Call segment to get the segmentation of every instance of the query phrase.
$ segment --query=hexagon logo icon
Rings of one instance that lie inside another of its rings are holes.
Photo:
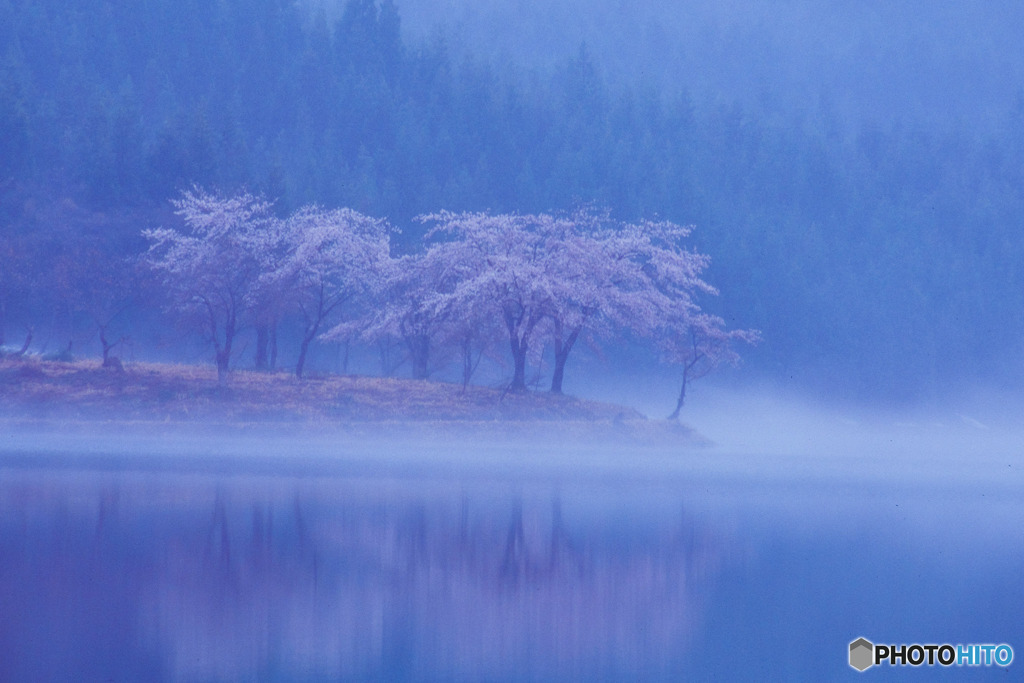
[[[849,648],[849,662],[850,666],[861,672],[873,665],[874,646],[871,642],[862,637],[850,643]]]

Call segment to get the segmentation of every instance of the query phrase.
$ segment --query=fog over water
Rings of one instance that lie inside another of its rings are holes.
[[[160,0],[104,3],[0,0],[0,680],[838,680],[858,676],[847,659],[848,643],[1008,643],[1018,656],[1009,667],[913,672],[883,664],[864,675],[896,679],[911,673],[1011,680],[1024,668],[1024,391],[1024,5],[1018,2],[550,0]],[[617,404],[602,421],[497,419],[493,405],[469,403],[467,420],[401,420],[400,406],[437,416],[464,380],[492,399],[571,407],[575,397]],[[722,364],[688,384],[678,423],[669,421],[688,361],[710,349]],[[367,391],[357,421],[337,375]],[[531,300],[499,298],[540,272]],[[546,392],[564,368],[564,399]],[[284,396],[255,396],[276,382]]]
[[[0,675],[16,679],[75,675],[225,680],[498,678],[503,680],[699,678],[817,680],[847,675],[845,644],[862,635],[880,642],[1021,642],[1021,459],[1005,436],[971,439],[979,425],[899,424],[868,430],[838,416],[749,399],[729,402],[748,416],[706,420],[705,430],[721,439],[719,445],[634,447],[538,440],[527,432],[501,438],[423,432],[407,438],[391,431],[236,430],[167,427],[106,430],[70,425],[60,430],[4,429],[0,459],[0,608]],[[792,644],[765,668],[762,653],[782,638]],[[990,668],[977,675],[1005,677],[1005,670]]]

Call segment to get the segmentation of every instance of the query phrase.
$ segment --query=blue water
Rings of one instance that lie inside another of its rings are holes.
[[[347,464],[328,466],[285,458],[116,457],[99,454],[0,453],[0,680],[190,680],[823,680],[933,675],[1014,680],[1024,664],[957,671],[877,667],[861,675],[847,665],[847,644],[861,635],[876,643],[1008,643],[1024,658],[1023,496],[1015,481],[942,478],[896,482],[840,477],[793,468],[773,476],[722,467],[589,470],[584,466],[540,469],[441,467],[376,469]]]

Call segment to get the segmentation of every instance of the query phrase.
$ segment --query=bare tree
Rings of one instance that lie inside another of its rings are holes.
[[[103,367],[120,367],[120,361],[111,354],[117,346],[127,341],[127,334],[116,332],[118,319],[135,303],[138,291],[138,278],[135,266],[130,261],[89,246],[83,246],[60,256],[56,261],[53,274],[53,287],[69,311],[86,316],[100,341]]]

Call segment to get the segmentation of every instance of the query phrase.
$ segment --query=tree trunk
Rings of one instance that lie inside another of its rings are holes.
[[[416,335],[407,339],[406,342],[410,352],[412,364],[412,373],[414,379],[427,379],[429,374],[428,370],[429,354],[429,338],[425,335]]]
[[[112,346],[106,338],[106,329],[104,325],[99,325],[99,337],[102,348],[102,367],[109,367],[110,363],[109,356]]]
[[[563,393],[562,388],[565,362],[568,355],[568,351],[559,352],[555,352],[555,364],[550,391],[553,394],[561,395]]]
[[[28,329],[26,338],[21,348],[13,355],[18,356],[23,356],[27,351],[32,341],[34,332],[34,328],[30,326]]]
[[[386,377],[391,377],[401,362],[395,362],[394,357],[396,353],[395,349],[396,341],[389,336],[379,340],[377,345],[381,366],[381,374]]]
[[[463,337],[461,342],[462,364],[463,392],[469,384],[476,367],[473,357],[473,349],[472,336],[468,334]]]
[[[218,375],[218,384],[222,386],[226,384],[229,370],[229,354],[222,349],[216,353],[216,360]]]
[[[270,350],[269,367],[271,371],[276,370],[278,354],[277,320],[271,323],[270,334]]]
[[[573,331],[567,340],[563,343],[559,334],[555,339],[555,364],[550,392],[556,394],[562,394],[562,388],[565,365],[569,354],[578,338],[581,328],[577,327]]]
[[[256,337],[256,345],[255,370],[268,370],[268,365],[269,329],[269,325],[265,323],[261,323],[256,326],[257,339]]]
[[[300,347],[299,355],[296,367],[296,378],[302,378],[304,366],[307,356],[308,348],[315,335],[315,331],[313,334],[308,334],[303,337]]]
[[[509,388],[510,391],[519,392],[526,392],[525,373],[527,347],[525,343],[521,343],[513,337],[511,343],[514,366],[514,372],[512,381]]]
[[[315,320],[308,316],[305,331],[300,347],[300,353],[296,368],[296,377],[301,378],[305,363],[309,346],[316,336],[323,318],[323,306],[321,298],[321,302],[318,306]]]
[[[229,371],[229,364],[235,331],[235,320],[230,316],[225,325],[224,342],[223,346],[216,349],[216,358],[218,373],[218,383],[222,386],[226,384]]]
[[[524,320],[525,312],[521,307],[516,310],[506,309],[504,313],[506,328],[508,332],[511,352],[514,364],[514,371],[513,378],[508,390],[514,392],[526,392],[525,374],[526,360],[530,335],[536,322],[532,317]]]
[[[681,388],[675,409],[668,419],[674,420],[677,419],[684,404],[686,391],[688,380],[688,373],[689,367],[685,367],[684,370],[682,384]]]

